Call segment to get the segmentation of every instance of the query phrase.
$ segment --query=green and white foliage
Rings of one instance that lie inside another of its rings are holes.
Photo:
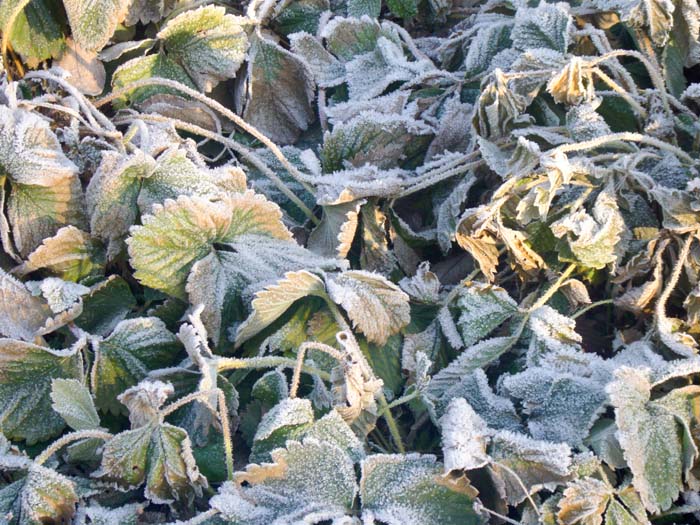
[[[250,0],[244,2],[176,0],[4,0],[0,6],[0,522],[10,525],[68,524],[295,525],[469,525],[473,524],[632,525],[690,523],[700,511],[700,233],[700,9],[694,1],[584,0],[580,1]]]

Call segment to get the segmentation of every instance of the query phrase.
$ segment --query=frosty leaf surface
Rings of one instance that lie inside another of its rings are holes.
[[[252,303],[253,312],[239,328],[236,337],[236,344],[238,345],[258,333],[273,322],[281,315],[296,301],[309,295],[319,295],[324,293],[325,289],[324,283],[319,277],[307,271],[285,273],[284,278],[256,293]]]
[[[485,421],[479,417],[464,398],[455,398],[450,402],[445,413],[440,420],[442,435],[442,444],[444,456],[445,472],[457,469],[470,470],[485,466],[490,461],[486,451],[489,441],[490,432]]]
[[[314,421],[314,416],[311,403],[308,399],[289,398],[284,399],[264,415],[259,424],[255,434],[250,459],[252,463],[263,463],[271,460],[270,451],[285,446],[287,441],[301,438]]]
[[[485,286],[473,282],[461,289],[454,304],[458,309],[457,327],[460,331],[465,346],[471,346],[488,335],[497,327],[513,315],[518,310],[515,302],[504,290],[497,287]]]
[[[3,434],[12,440],[25,440],[29,445],[56,435],[65,427],[64,419],[52,407],[51,397],[52,379],[68,379],[81,377],[82,367],[79,353],[85,342],[80,340],[74,347],[64,350],[55,350],[11,339],[0,339],[0,399],[2,407],[0,411],[0,428]]]
[[[314,118],[311,104],[313,100],[313,82],[311,72],[304,62],[276,44],[262,37],[256,36],[251,41],[249,71],[250,83],[249,87],[250,97],[243,117],[277,143],[286,144],[293,143],[302,131],[306,130]]]
[[[52,408],[61,415],[68,425],[75,430],[82,430],[98,428],[100,425],[100,420],[92,397],[88,388],[77,380],[73,379],[59,379],[52,380],[51,398],[52,400]]]
[[[246,18],[226,14],[224,7],[211,5],[184,12],[168,22],[157,35],[162,41],[169,55],[185,69],[200,90],[209,92],[220,81],[234,77],[244,59],[248,46],[248,40],[245,30]]]
[[[220,512],[226,519],[247,525],[261,525],[275,522],[281,525],[301,522],[314,523],[341,517],[348,513],[358,490],[352,461],[341,449],[332,444],[308,438],[301,442],[289,441],[286,449],[278,449],[272,452],[273,463],[249,465],[245,471],[237,473],[234,482],[225,484],[211,502],[212,506]],[[241,486],[245,481],[248,486]]]
[[[360,208],[366,201],[360,200],[333,205],[323,206],[323,217],[320,224],[309,234],[308,249],[326,257],[334,257],[345,258],[350,249],[358,227],[358,219]]]
[[[105,340],[98,340],[93,343],[95,351],[95,360],[92,371],[92,387],[98,408],[115,413],[124,412],[124,406],[117,402],[117,396],[146,377],[149,372],[175,363],[181,348],[176,338],[160,319],[151,317],[122,320]]]
[[[378,274],[362,271],[347,271],[326,282],[328,293],[332,300],[343,307],[356,327],[367,337],[368,341],[384,344],[390,335],[396,333],[410,321],[408,296],[397,286]]]
[[[4,314],[0,321],[0,333],[5,336],[16,339],[31,341],[38,334],[52,314],[51,310],[44,300],[39,297],[34,296],[26,286],[9,274],[0,269],[0,306]]]
[[[573,22],[567,11],[568,6],[563,3],[552,4],[542,3],[538,7],[532,8],[523,7],[518,10],[515,17],[515,23],[512,30],[511,38],[515,47],[522,50],[542,48],[555,50],[561,53],[566,53],[570,41],[569,34],[570,27]]]
[[[99,0],[95,1],[79,0],[64,0],[64,5],[75,41],[83,48],[90,51],[97,51],[104,47],[113,35],[118,24],[123,20],[126,15],[128,4],[128,0]]]
[[[362,477],[360,487],[360,496],[363,512],[363,518],[373,524],[376,520],[391,525],[412,524],[460,524],[483,523],[483,518],[473,510],[474,493],[470,486],[462,486],[441,476],[443,469],[433,456],[416,454],[400,455],[375,454],[368,457],[362,462]]]
[[[0,500],[4,504],[10,503],[3,509],[5,513],[17,518],[17,523],[21,525],[33,525],[37,524],[63,521],[70,522],[75,513],[75,507],[78,502],[78,496],[75,484],[65,476],[52,469],[37,465],[32,465],[28,470],[26,478],[4,488],[0,494]]]
[[[292,51],[301,57],[308,66],[317,85],[323,88],[328,88],[341,84],[345,79],[345,69],[342,63],[323,47],[320,41],[311,34],[304,32],[301,32],[290,35],[290,42]]]

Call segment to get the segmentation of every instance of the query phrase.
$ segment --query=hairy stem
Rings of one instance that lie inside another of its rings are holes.
[[[105,441],[109,440],[114,436],[111,434],[101,430],[92,429],[90,430],[83,430],[72,432],[63,436],[59,439],[55,441],[38,456],[34,460],[35,464],[40,465],[44,463],[55,453],[63,447],[75,441],[86,439],[99,439]]]

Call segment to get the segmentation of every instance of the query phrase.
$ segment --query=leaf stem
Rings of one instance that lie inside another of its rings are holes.
[[[584,314],[589,311],[599,306],[609,304],[611,304],[615,301],[612,299],[606,299],[595,302],[591,303],[572,315],[570,319],[576,319]]]
[[[549,300],[557,291],[561,286],[568,278],[572,274],[576,267],[576,263],[571,263],[564,271],[557,280],[528,310],[529,314],[547,303]]]
[[[100,439],[104,441],[109,441],[113,436],[109,433],[101,430],[91,429],[89,430],[83,430],[72,432],[63,436],[59,439],[55,441],[38,456],[34,460],[35,464],[40,465],[46,462],[52,455],[63,447],[72,442],[84,439]]]
[[[297,367],[297,360],[278,356],[262,356],[264,357],[244,358],[217,358],[218,372],[222,372],[228,370],[251,369],[274,368],[278,367],[293,368]],[[309,374],[316,375],[325,381],[330,381],[330,374],[317,368],[306,365],[304,365],[301,370]]]
[[[234,465],[233,458],[233,445],[227,407],[225,397],[223,390],[218,388],[219,417],[222,428],[227,474],[227,478],[229,481],[233,480]]]

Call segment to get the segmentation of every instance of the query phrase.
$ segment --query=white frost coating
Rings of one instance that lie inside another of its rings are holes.
[[[415,275],[411,277],[405,277],[399,282],[399,286],[410,296],[420,301],[430,303],[435,303],[439,300],[440,282],[436,274],[430,271],[430,263],[424,260],[418,267]]]
[[[396,333],[410,321],[410,311],[408,295],[397,286],[378,274],[358,270],[344,272],[336,277],[327,280],[328,293],[333,301],[343,307],[356,327],[367,337],[368,341],[384,344],[390,335]]]
[[[470,283],[460,288],[454,304],[459,310],[459,316],[456,323],[460,331],[465,346],[470,346],[487,336],[496,328],[517,312],[517,304],[502,288],[478,283]]]
[[[82,296],[89,294],[91,290],[87,287],[79,284],[53,277],[49,277],[41,281],[30,281],[26,283],[27,287],[32,291],[34,295],[41,295],[45,299],[47,304],[54,314],[59,314],[70,311],[72,316],[77,317],[82,311]]]
[[[332,174],[320,176],[314,180],[314,184],[317,188],[317,203],[324,206],[347,203],[368,197],[389,197],[397,193],[403,188],[406,172],[400,169],[382,170],[370,164],[365,164],[364,166],[337,171]]]
[[[490,459],[486,451],[491,433],[486,423],[474,411],[464,398],[455,398],[450,403],[445,413],[439,420],[442,432],[442,444],[444,456],[444,465],[446,474],[453,470],[470,470],[480,468],[488,464]]]
[[[345,260],[349,252],[357,230],[360,209],[367,201],[363,199],[333,205],[323,206],[323,217],[320,224],[309,234],[307,245],[308,249],[325,257],[337,257]]]
[[[160,409],[165,402],[174,392],[174,388],[172,384],[159,381],[144,380],[137,385],[126,390],[116,398],[129,409],[129,415],[131,424],[134,429],[139,428],[159,418]]]
[[[289,38],[292,51],[303,59],[313,73],[314,79],[320,88],[325,88],[333,87],[342,84],[345,80],[345,67],[335,57],[324,48],[317,38],[306,32],[299,32],[289,35]]]
[[[537,8],[520,7],[515,14],[515,23],[511,35],[514,47],[520,50],[524,50],[541,48],[550,49],[565,53],[570,43],[570,32],[573,28],[573,19],[568,13],[569,5],[565,3],[550,4],[542,3]]]
[[[0,310],[4,313],[0,318],[0,334],[9,337],[26,341],[32,341],[34,337],[52,315],[52,311],[43,299],[32,295],[26,286],[0,268]]]
[[[568,349],[579,350],[582,338],[575,330],[576,325],[575,321],[560,314],[549,306],[543,306],[532,312],[529,322],[529,326],[533,333],[528,352],[528,365],[537,364],[541,356],[549,352],[563,351]]]
[[[100,420],[92,398],[88,389],[78,381],[74,379],[53,379],[52,384],[51,398],[52,400],[52,408],[61,415],[69,426],[76,430],[85,430],[98,428],[100,424]]]
[[[269,438],[276,431],[284,427],[294,426],[306,424],[313,422],[314,418],[312,405],[308,399],[294,398],[284,399],[263,416],[257,429],[255,434],[254,441],[259,441]]]

